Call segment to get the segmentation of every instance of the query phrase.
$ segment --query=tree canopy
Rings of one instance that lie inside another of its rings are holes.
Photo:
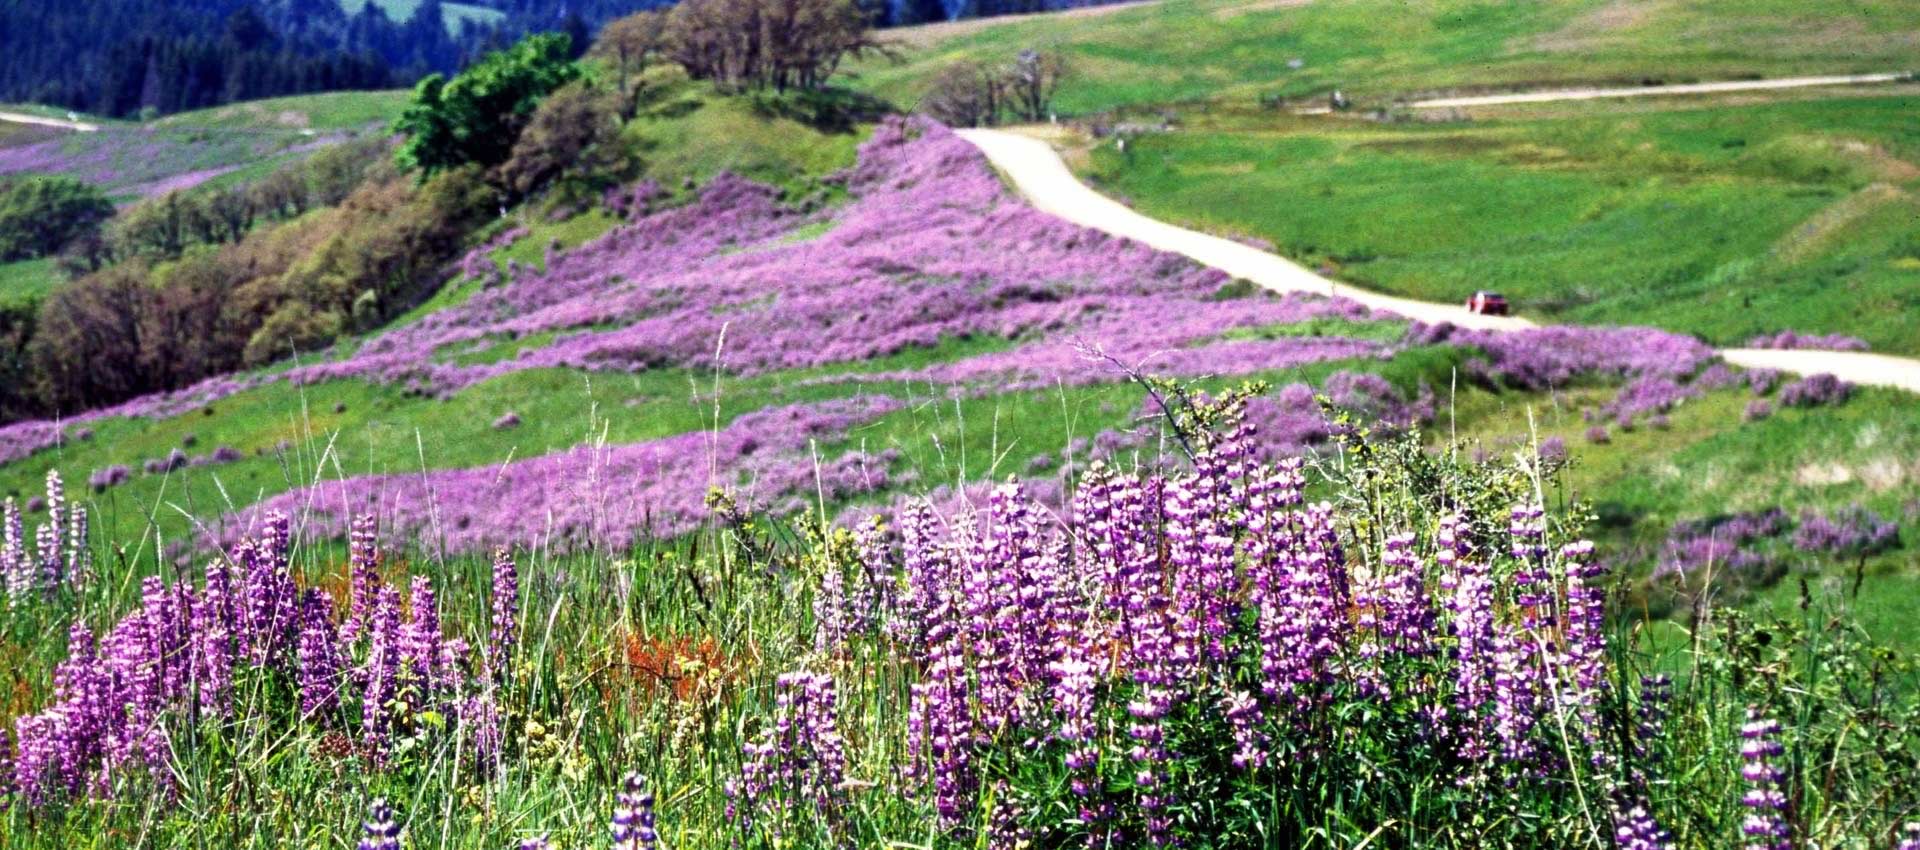
[[[101,224],[114,214],[114,206],[98,188],[74,178],[62,176],[32,176],[0,187],[0,260],[8,261],[52,255],[73,239],[87,233],[97,232]]]
[[[548,33],[530,36],[506,50],[491,53],[450,80],[438,74],[429,75],[416,86],[412,100],[392,128],[406,137],[395,154],[402,170],[421,172],[422,178],[469,163],[491,168],[507,160],[520,131],[529,123],[542,97],[581,75],[581,69],[572,59],[571,39],[563,34]]]

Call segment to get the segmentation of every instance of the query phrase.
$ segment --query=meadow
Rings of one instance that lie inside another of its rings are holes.
[[[1819,103],[1771,97],[1745,111],[1668,102],[1535,108],[1434,124],[1309,121],[1220,103],[1080,164],[1144,211],[1258,239],[1381,288],[1426,295],[1498,275],[1524,311],[1580,324],[1504,333],[1425,325],[1337,298],[1284,295],[1035,212],[961,138],[921,117],[809,122],[802,100],[732,94],[663,73],[621,131],[622,173],[609,189],[527,203],[480,227],[437,291],[388,324],[302,356],[75,416],[0,425],[0,656],[10,669],[0,719],[0,845],[26,847],[692,848],[697,847],[1920,847],[1920,702],[1913,538],[1920,530],[1920,416],[1909,394],[1726,366],[1707,343],[1793,327],[1902,351],[1899,233],[1915,147],[1904,94]],[[1352,9],[1218,1],[1107,11],[1075,31],[1120,56],[1161,21],[1262,38],[1332,39],[1386,91],[1443,59],[1465,86],[1519,83],[1531,60],[1500,45],[1592,18],[1599,4],[1425,8],[1359,41]],[[1679,39],[1660,52],[1637,40],[1694,31],[1706,14],[1672,9],[1579,48],[1587,75],[1651,54],[1701,73],[1826,63],[1789,8],[1747,3],[1723,24],[1752,42],[1731,55]],[[261,138],[363,127],[399,101],[302,98],[212,111],[191,121]],[[1749,287],[1768,320],[1745,325],[1708,297],[1630,316],[1625,299],[1697,268],[1729,268],[1719,285]],[[1817,269],[1845,277],[1855,306],[1784,314],[1767,287],[1813,286]],[[1045,18],[952,30],[954,50],[997,49],[1059,24]],[[1116,103],[1139,92],[1089,74],[1060,96]],[[1707,221],[1724,237],[1688,254],[1673,232]],[[1284,216],[1270,201],[1298,193],[1328,208]],[[1820,216],[1878,185],[1867,215]],[[1448,227],[1478,210],[1500,233]],[[1834,227],[1783,251],[1810,218]],[[1595,240],[1539,245],[1560,230]]]
[[[1914,94],[1855,94],[1734,104],[1668,99],[1652,102],[1491,110],[1468,119],[1394,123],[1316,118],[1280,119],[1248,109],[1191,114],[1176,132],[1135,137],[1124,153],[1105,143],[1083,161],[1086,176],[1152,215],[1267,241],[1279,251],[1362,286],[1441,302],[1458,302],[1480,288],[1508,294],[1518,312],[1543,321],[1602,324],[1647,323],[1731,346],[1787,329],[1856,336],[1881,351],[1920,352],[1920,331],[1906,318],[1919,308],[1920,246],[1913,237],[1920,140],[1909,120]]]
[[[1036,16],[998,25],[957,28],[928,37],[902,36],[899,61],[869,57],[850,68],[856,86],[908,107],[916,104],[942,66],[959,59],[1004,64],[1025,48],[1060,50],[1076,79],[1054,101],[1062,117],[1081,117],[1131,107],[1217,103],[1252,106],[1263,97],[1321,101],[1336,88],[1371,106],[1414,93],[1777,77],[1804,74],[1913,70],[1911,10],[1900,2],[1799,2],[1780,0],[1665,3],[1648,0],[1560,0],[1524,4],[1476,0],[1366,0],[1338,3],[1196,0],[1141,5],[1092,16]]]

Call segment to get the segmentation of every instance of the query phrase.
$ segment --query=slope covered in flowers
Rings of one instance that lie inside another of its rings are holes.
[[[0,821],[29,848],[140,824],[159,843],[262,847],[364,836],[363,847],[519,846],[822,847],[908,842],[930,847],[1273,847],[1327,839],[1444,847],[1896,846],[1920,800],[1913,660],[1880,656],[1848,630],[1791,621],[1700,623],[1687,674],[1670,678],[1611,617],[1607,560],[1569,516],[1535,502],[1551,468],[1534,463],[1466,465],[1426,455],[1415,441],[1346,444],[1338,469],[1255,456],[1256,428],[1227,404],[1200,403],[1218,430],[1190,432],[1192,462],[1137,470],[1095,466],[1059,510],[1041,505],[1016,482],[946,511],[915,499],[854,531],[805,528],[790,539],[726,508],[702,546],[632,562],[593,556],[554,561],[508,551],[430,568],[381,551],[374,517],[355,520],[345,563],[319,558],[287,514],[273,514],[198,571],[144,579],[129,613],[75,622],[49,689],[10,724]],[[12,615],[102,585],[75,573],[8,595]],[[243,808],[271,818],[192,817],[229,796],[236,781],[267,791]]]

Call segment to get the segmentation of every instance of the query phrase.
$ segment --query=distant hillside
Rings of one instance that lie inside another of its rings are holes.
[[[1437,90],[1514,88],[1602,83],[1630,84],[1910,69],[1916,64],[1913,4],[1904,0],[1808,0],[1802,3],[1766,3],[1729,0],[1671,3],[1642,0],[1547,0],[1514,4],[1479,0],[1183,0],[1126,7],[1097,15],[1044,15],[985,24],[941,25],[896,32],[904,61],[869,58],[851,67],[861,87],[906,106],[917,102],[940,71],[956,61],[1006,62],[1025,48],[1058,49],[1071,70],[1055,101],[1063,117],[1126,107],[1214,101],[1258,102],[1258,98],[1324,96],[1337,88],[1366,99]]]

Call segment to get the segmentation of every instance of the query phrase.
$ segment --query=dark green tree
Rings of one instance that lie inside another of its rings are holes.
[[[529,123],[542,97],[580,76],[581,70],[571,57],[571,41],[566,35],[549,33],[530,36],[508,49],[492,53],[450,80],[437,74],[426,77],[416,86],[413,99],[393,126],[394,131],[405,136],[395,156],[402,170],[420,172],[422,178],[471,162],[489,168],[506,161],[521,130]]]
[[[8,261],[52,255],[73,239],[84,234],[97,233],[101,224],[113,215],[114,207],[102,192],[90,184],[66,176],[31,176],[0,188],[0,260]]]

